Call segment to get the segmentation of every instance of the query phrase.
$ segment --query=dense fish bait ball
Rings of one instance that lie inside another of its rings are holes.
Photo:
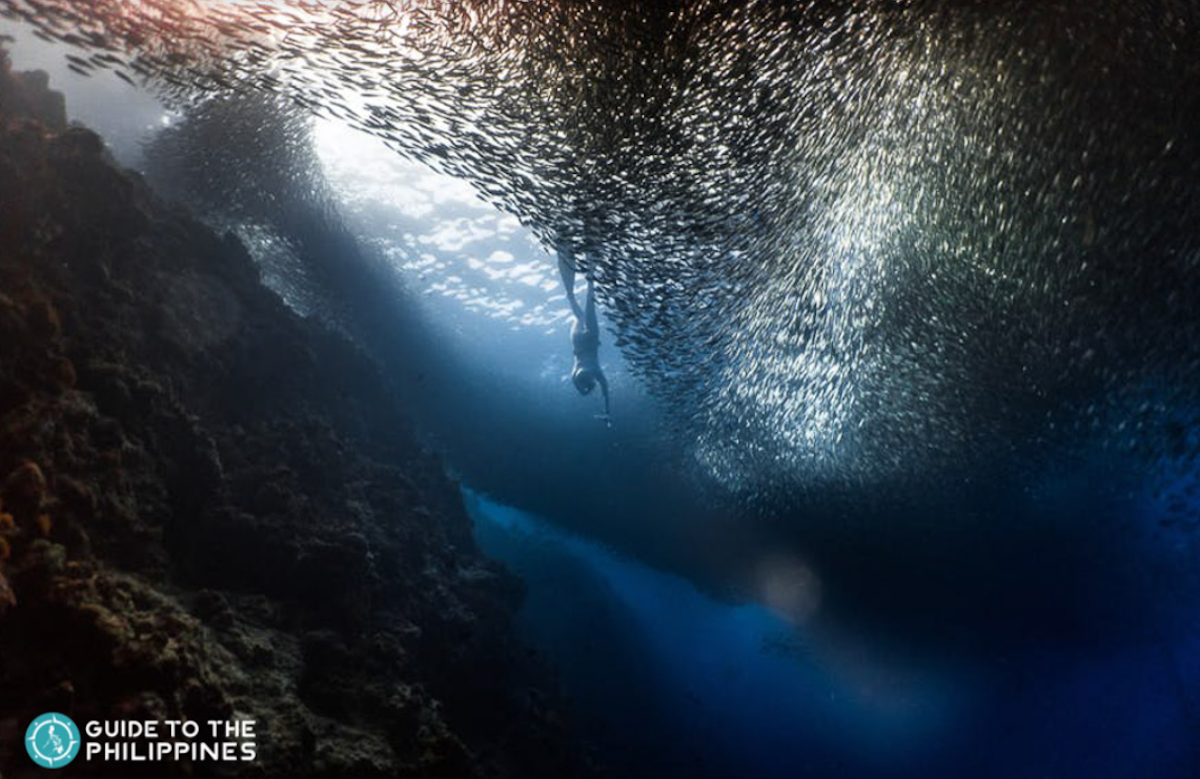
[[[342,118],[385,139],[399,151],[471,182],[494,203],[520,217],[550,248],[565,247],[593,269],[625,355],[649,388],[677,412],[676,424],[705,470],[747,496],[798,494],[820,485],[881,483],[985,463],[994,470],[1080,445],[1107,447],[1151,459],[1191,463],[1197,403],[1200,222],[1200,4],[1194,0],[1013,0],[990,3],[875,0],[835,2],[426,2],[256,3],[0,0],[0,11],[76,48],[70,66],[81,71],[109,69],[188,101],[210,92],[268,90],[316,113]]]

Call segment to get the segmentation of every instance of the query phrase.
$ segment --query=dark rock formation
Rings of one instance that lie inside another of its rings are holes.
[[[63,101],[38,74],[15,74],[0,57],[0,579],[0,770],[9,778],[36,771],[20,746],[26,724],[44,711],[62,711],[80,722],[128,718],[255,719],[259,756],[253,764],[75,762],[76,775],[319,777],[430,776],[565,777],[589,773],[545,696],[533,688],[545,675],[522,658],[508,624],[521,595],[518,581],[476,552],[458,491],[435,458],[421,451],[372,361],[345,340],[294,314],[263,286],[244,247],[159,202],[137,177],[115,168],[95,133],[67,125]]]

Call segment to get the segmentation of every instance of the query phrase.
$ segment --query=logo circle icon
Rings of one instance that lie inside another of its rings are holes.
[[[47,768],[57,769],[66,766],[76,758],[80,748],[80,733],[75,723],[68,717],[60,713],[52,712],[41,715],[32,721],[26,732],[25,743],[28,754],[37,765]]]

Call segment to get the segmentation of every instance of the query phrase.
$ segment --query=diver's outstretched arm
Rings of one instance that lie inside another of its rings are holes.
[[[607,420],[610,416],[609,389],[607,380],[603,372],[597,372],[596,377],[601,389],[603,395],[605,406],[604,415]]]
[[[565,249],[557,252],[559,268],[567,298],[572,311],[577,320],[584,319],[584,314],[579,305],[575,293],[575,279],[576,271],[573,260]]]

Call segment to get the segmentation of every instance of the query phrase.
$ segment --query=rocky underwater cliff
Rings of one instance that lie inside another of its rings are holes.
[[[20,746],[30,718],[49,710],[78,720],[252,719],[257,723],[257,759],[250,763],[109,763],[79,760],[69,769],[78,775],[316,777],[565,777],[593,774],[546,689],[550,675],[514,639],[510,621],[521,599],[520,581],[477,552],[459,491],[437,458],[422,450],[375,364],[360,350],[316,321],[299,317],[263,286],[246,248],[157,198],[143,181],[113,164],[99,135],[67,122],[65,105],[40,73],[15,73],[0,52],[0,625],[0,772],[10,778],[38,772]]]

